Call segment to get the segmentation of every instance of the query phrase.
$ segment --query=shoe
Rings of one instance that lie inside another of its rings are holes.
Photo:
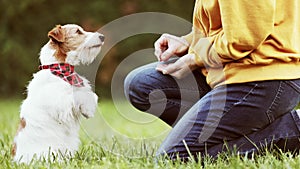
[[[300,118],[300,109],[297,109],[296,111],[299,118]]]

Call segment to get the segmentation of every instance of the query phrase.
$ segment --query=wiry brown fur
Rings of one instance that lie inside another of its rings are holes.
[[[63,62],[65,62],[66,57],[68,52],[72,50],[75,50],[83,41],[85,37],[86,36],[82,34],[82,30],[78,29],[74,30],[67,30],[62,27],[63,26],[57,25],[56,27],[51,30],[48,34],[48,36],[51,40],[50,45],[56,50],[55,54],[54,54],[58,61]]]

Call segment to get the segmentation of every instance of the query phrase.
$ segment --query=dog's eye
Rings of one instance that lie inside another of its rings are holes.
[[[79,29],[77,29],[76,33],[79,34],[83,34],[83,32]]]

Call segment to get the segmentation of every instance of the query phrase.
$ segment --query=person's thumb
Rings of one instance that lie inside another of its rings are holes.
[[[171,57],[174,55],[174,49],[170,47],[162,53],[160,57],[160,61],[166,61]]]

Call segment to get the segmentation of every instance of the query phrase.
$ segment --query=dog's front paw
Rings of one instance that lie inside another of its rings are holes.
[[[85,118],[89,118],[93,117],[96,111],[97,107],[98,100],[98,96],[94,93],[92,93],[92,96],[85,98],[84,104],[81,104],[79,108],[81,113]]]
[[[80,106],[80,110],[82,115],[86,118],[90,118],[94,117],[95,111],[96,111],[96,107],[92,107],[94,108],[90,107],[90,108],[85,106]]]

